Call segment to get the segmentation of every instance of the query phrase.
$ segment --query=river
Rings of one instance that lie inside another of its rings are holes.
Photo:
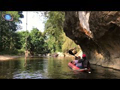
[[[92,71],[92,73],[80,72],[75,71],[71,70],[68,66],[68,62],[72,61],[71,60],[71,58],[55,58],[49,57],[51,58],[43,57],[45,58],[40,57],[42,58],[28,58],[25,65],[25,59],[23,58],[19,58],[11,60],[5,61],[0,61],[0,79],[120,79],[120,71],[108,68],[104,68],[100,66],[95,65],[91,65]]]

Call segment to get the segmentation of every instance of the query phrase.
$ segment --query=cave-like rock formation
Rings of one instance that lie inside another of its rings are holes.
[[[112,67],[110,68],[120,69],[120,12],[118,11],[87,11],[89,12],[83,11],[68,11],[66,12],[65,13],[64,31],[65,32],[67,36],[73,40],[77,44],[81,47],[83,52],[87,54],[87,58],[89,59],[91,63],[99,65],[106,67]]]

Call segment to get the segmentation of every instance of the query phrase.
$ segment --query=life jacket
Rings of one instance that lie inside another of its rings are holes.
[[[78,60],[74,60],[75,64],[79,63],[78,62]]]
[[[83,66],[84,68],[88,68],[89,61],[87,59],[83,61]]]
[[[82,68],[82,63],[77,63],[76,66],[80,68]]]

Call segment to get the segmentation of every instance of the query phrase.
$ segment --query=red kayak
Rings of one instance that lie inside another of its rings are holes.
[[[90,72],[90,69],[84,68],[86,69],[81,69],[70,62],[69,61],[68,65],[72,70],[81,71],[79,72],[84,72],[85,71]]]

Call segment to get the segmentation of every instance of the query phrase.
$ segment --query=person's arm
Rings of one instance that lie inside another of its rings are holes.
[[[77,61],[79,62],[77,63],[82,63],[84,61],[81,59]]]
[[[81,59],[81,62],[85,61],[83,60],[85,59]]]

